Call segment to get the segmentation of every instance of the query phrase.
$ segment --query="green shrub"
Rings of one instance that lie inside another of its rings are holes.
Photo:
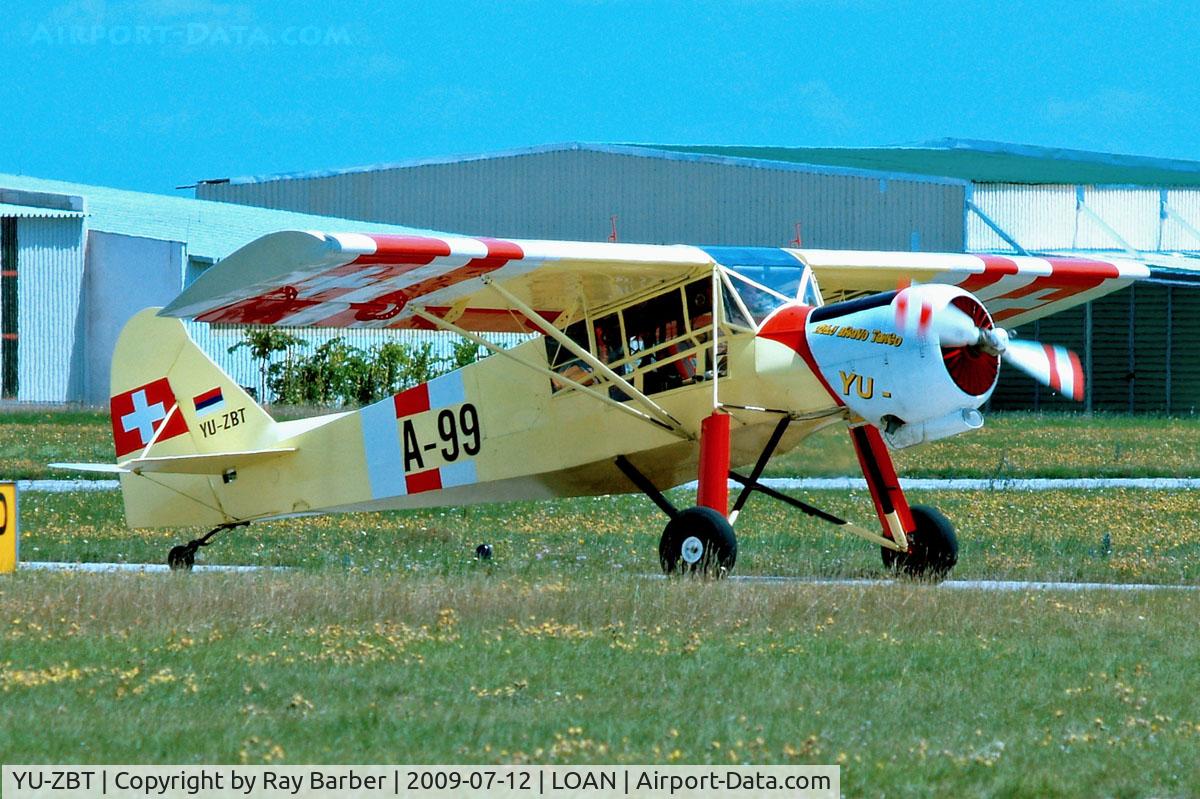
[[[348,343],[342,338],[335,338],[319,345],[309,354],[299,351],[309,346],[307,341],[289,333],[268,328],[247,330],[244,340],[229,348],[229,353],[245,347],[260,364],[261,384],[259,396],[266,398],[268,390],[275,404],[322,406],[366,405],[478,360],[481,350],[475,343],[461,339],[454,344],[449,356],[441,357],[436,354],[432,343],[409,344],[388,342],[364,350]],[[273,358],[279,353],[284,353],[283,358]]]

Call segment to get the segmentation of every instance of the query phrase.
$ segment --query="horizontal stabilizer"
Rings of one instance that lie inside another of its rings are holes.
[[[254,465],[296,452],[296,448],[277,448],[236,452],[208,453],[204,454],[137,458],[123,462],[118,466],[123,470],[137,474],[146,473],[190,474],[205,475],[222,475],[229,471]]]
[[[221,475],[231,470],[258,464],[295,452],[296,448],[276,448],[271,449],[189,455],[136,458],[116,464],[88,463],[49,463],[50,468],[81,472],[110,473],[120,474],[125,473],[156,473],[210,475]]]
[[[49,468],[79,472],[103,473],[114,474],[126,473],[130,470],[118,464],[88,463],[51,463],[47,464]]]

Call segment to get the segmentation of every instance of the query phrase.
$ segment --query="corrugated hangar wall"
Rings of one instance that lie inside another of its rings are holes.
[[[677,159],[582,149],[566,149],[508,156],[245,183],[201,183],[197,188],[198,198],[500,237],[605,241],[610,235],[614,214],[620,242],[782,246],[795,239],[797,222],[804,247],[961,251],[964,240],[963,211],[966,187],[962,182],[899,178],[715,159]]]
[[[1195,342],[1200,335],[1200,290],[1151,284],[1140,284],[1092,302],[1090,312],[1092,331],[1088,336],[1088,307],[1078,306],[1020,329],[1021,336],[1061,344],[1079,352],[1091,381],[1086,409],[1113,412],[1194,414],[1200,411],[1200,358],[1196,358]],[[996,409],[1079,410],[1079,405],[1054,394],[1013,370],[1006,368],[990,404]]]
[[[1090,382],[1085,408],[1096,411],[1195,414],[1200,408],[1200,363],[1193,346],[1200,332],[1200,291],[1189,287],[1144,283],[1055,315],[1018,331],[1022,336],[1064,345],[1081,353]],[[1102,257],[1138,257],[1121,251],[1126,245],[1139,253],[1195,252],[1200,246],[1195,222],[1200,221],[1200,191],[1190,188],[1107,186],[985,184],[974,186],[972,201],[995,223],[1025,248],[1036,251],[1070,250],[1081,256],[1094,251]],[[1068,410],[1079,407],[1007,369],[991,406],[1009,409]],[[972,213],[967,226],[969,251],[1004,251],[1010,246],[978,216]]]
[[[79,395],[83,389],[85,361],[81,338],[78,334],[85,324],[80,302],[84,277],[84,229],[80,219],[22,218],[16,220],[19,260],[14,266],[19,274],[18,324],[20,357],[18,362],[19,390],[15,398],[26,401],[48,399],[55,401]]]

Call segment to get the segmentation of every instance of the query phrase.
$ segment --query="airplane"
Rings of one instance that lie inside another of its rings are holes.
[[[147,308],[126,323],[113,354],[110,409],[117,463],[58,465],[118,473],[129,527],[212,526],[205,535],[170,549],[169,566],[187,571],[216,534],[258,521],[292,516],[642,492],[667,516],[659,547],[659,565],[668,574],[726,575],[737,563],[736,519],[752,493],[764,494],[881,547],[883,564],[901,575],[940,580],[956,564],[959,548],[953,524],[935,508],[908,504],[889,452],[977,429],[1004,362],[1065,396],[1082,399],[1085,379],[1079,357],[1061,347],[1016,338],[1006,330],[1109,293],[1150,275],[1138,261],[1048,257],[516,240],[447,236],[281,231],[254,240],[211,268],[164,308]],[[458,334],[488,350],[491,356],[365,407],[292,421],[277,421],[190,339],[182,319],[217,325],[431,330]],[[770,488],[760,480],[769,459],[833,424],[845,428],[873,500],[878,532]],[[696,506],[678,509],[662,492],[698,480]],[[530,337],[507,350],[489,341],[488,334],[517,332]],[[730,503],[730,482],[741,488]]]

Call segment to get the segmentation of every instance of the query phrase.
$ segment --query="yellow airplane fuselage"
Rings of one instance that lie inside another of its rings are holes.
[[[114,395],[161,377],[168,377],[188,432],[153,444],[153,454],[184,457],[197,453],[267,452],[266,456],[244,463],[233,456],[218,473],[186,474],[137,471],[122,475],[128,524],[134,527],[218,524],[315,512],[366,511],[630,492],[638,490],[613,463],[622,454],[661,489],[697,478],[700,422],[714,411],[714,389],[711,378],[652,395],[654,401],[681,424],[677,432],[647,421],[579,390],[554,390],[549,376],[513,365],[511,358],[493,356],[363,409],[290,422],[273,422],[188,340],[179,342],[183,354],[155,374],[153,364],[114,358]],[[798,354],[783,344],[745,332],[721,338],[727,350],[725,373],[718,378],[720,400],[732,416],[731,463],[753,462],[786,410],[794,419],[778,450],[793,448],[808,435],[844,414]],[[134,318],[121,338],[161,341],[187,335],[181,323],[145,312]],[[535,338],[509,351],[513,358],[546,367],[545,342]],[[200,416],[188,398],[202,396],[216,386],[224,391],[220,412]]]

